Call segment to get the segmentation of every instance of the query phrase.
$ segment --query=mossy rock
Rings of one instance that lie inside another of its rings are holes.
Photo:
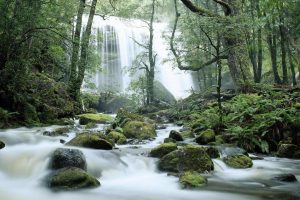
[[[171,138],[177,141],[183,141],[183,138],[180,134],[180,133],[174,130],[171,130],[169,136],[169,138]]]
[[[177,150],[177,145],[174,143],[166,143],[162,144],[156,147],[150,151],[150,156],[153,157],[161,158],[165,155],[173,151]]]
[[[165,138],[164,141],[164,143],[176,143],[177,141],[171,138]]]
[[[186,171],[188,172],[184,172],[180,175],[179,180],[180,183],[183,188],[200,188],[206,185],[207,183],[207,179],[198,173],[193,171]]]
[[[206,149],[206,153],[212,158],[219,158],[220,156],[219,150],[217,148],[213,147],[207,147]]]
[[[195,140],[198,144],[205,145],[211,142],[215,142],[216,140],[215,136],[215,132],[211,129],[207,129],[209,130],[206,130],[202,132],[201,133]]]
[[[194,171],[201,173],[203,173],[207,171],[210,171],[214,169],[214,165],[211,159],[204,148],[191,145],[187,145],[181,149],[169,153],[161,158],[158,166],[160,170],[164,171],[175,172]]]
[[[45,136],[54,137],[63,136],[68,137],[68,135],[66,133],[70,132],[70,128],[68,127],[60,127],[62,128],[58,128],[53,131],[46,131],[42,134]]]
[[[149,139],[154,138],[156,137],[155,126],[146,122],[136,121],[129,121],[124,125],[123,129],[123,133],[127,138],[131,138],[141,140]]]
[[[4,142],[0,140],[0,149],[3,149],[5,147],[5,143]]]
[[[300,159],[299,155],[296,154],[296,152],[300,151],[300,147],[296,145],[292,144],[281,144],[279,148],[277,153],[278,157],[293,158]]]
[[[230,155],[228,156],[223,158],[223,160],[228,166],[233,168],[240,169],[251,168],[253,165],[252,159],[245,155]]]
[[[180,132],[180,135],[184,138],[194,138],[195,137],[193,133],[191,133],[193,132],[188,130],[186,131]]]
[[[67,167],[69,168],[64,168],[56,171],[51,174],[47,177],[47,186],[56,191],[66,191],[83,189],[90,188],[95,188],[100,186],[100,182],[94,177],[88,174],[88,173],[81,169],[74,167]]]
[[[92,114],[88,113],[90,114],[84,114],[78,115],[79,119],[79,123],[82,125],[87,125],[89,123],[104,124],[109,123],[113,121],[113,119],[110,115],[104,114],[99,114],[101,113],[96,114]]]
[[[84,133],[82,133],[78,135],[66,144],[67,145],[71,146],[75,146],[89,148],[95,149],[110,150],[114,147],[113,146],[112,142],[108,141],[108,139],[102,134]]]
[[[127,140],[127,138],[121,133],[116,131],[112,131],[106,136],[111,140],[115,142],[113,143],[120,144],[118,145],[126,144]]]
[[[85,129],[92,129],[97,127],[96,123],[94,122],[89,122],[89,123],[85,125]]]
[[[81,150],[76,149],[58,148],[53,153],[51,157],[50,163],[49,165],[50,169],[56,170],[68,167],[74,167],[79,168],[85,171],[87,170],[87,165],[86,160],[84,155]]]

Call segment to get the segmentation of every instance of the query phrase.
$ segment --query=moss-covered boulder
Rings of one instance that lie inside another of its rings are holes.
[[[100,182],[94,177],[88,174],[88,173],[81,169],[74,167],[67,167],[69,168],[64,168],[56,171],[51,174],[47,177],[47,186],[56,191],[62,191],[60,190],[66,191],[82,189],[91,188],[95,188],[99,186],[100,186]]]
[[[84,155],[81,150],[75,149],[71,149],[61,148],[57,148],[53,153],[51,157],[50,163],[49,165],[50,169],[56,170],[59,169],[67,167],[74,167],[79,168],[86,171],[87,167],[87,165],[86,160]]]
[[[180,134],[180,133],[174,130],[171,130],[169,136],[169,138],[173,139],[177,141],[183,141],[183,138]]]
[[[98,113],[99,114],[94,114],[88,113],[90,114],[84,114],[78,115],[79,119],[79,123],[82,125],[86,125],[90,123],[94,123],[103,124],[109,123],[113,121],[113,119],[110,115]]]
[[[172,152],[162,157],[159,162],[159,169],[164,171],[175,172],[194,171],[201,173],[208,171],[210,171],[214,169],[214,165],[211,159],[207,153],[206,154],[205,148],[189,145],[188,145],[180,149]]]
[[[211,129],[208,129],[204,131],[200,133],[200,135],[198,137],[197,136],[195,140],[198,144],[205,145],[211,142],[215,142],[216,140],[215,136],[215,132]]]
[[[173,151],[177,150],[177,145],[174,143],[166,143],[162,144],[156,147],[150,151],[149,155],[152,157],[162,158],[165,155]]]
[[[124,125],[123,130],[123,134],[128,138],[136,139],[141,140],[149,139],[154,138],[156,137],[155,126],[152,124],[146,122],[138,121],[129,121]]]
[[[55,137],[61,136],[68,137],[67,133],[70,132],[70,128],[68,127],[61,127],[63,128],[58,128],[53,131],[47,131],[43,132],[43,134],[44,136]]]
[[[185,139],[186,138],[194,138],[195,137],[192,131],[188,130],[186,130],[181,132],[180,131],[180,135]]]
[[[164,143],[176,143],[177,141],[171,138],[165,138],[164,141]]]
[[[5,143],[4,142],[0,140],[0,149],[3,149],[5,147]]]
[[[213,147],[207,147],[206,149],[206,153],[212,158],[219,158],[220,156],[219,150],[217,148]]]
[[[239,154],[241,155],[230,155],[223,158],[223,160],[228,166],[233,168],[240,169],[251,168],[253,165],[252,159],[245,155]]]
[[[113,142],[120,145],[122,144],[126,144],[127,140],[127,139],[122,133],[115,131],[111,131],[107,136],[110,140],[115,141]]]
[[[300,147],[296,145],[292,144],[281,144],[278,150],[277,155],[280,157],[291,158],[300,159],[299,155],[296,154],[296,152],[300,151]]]
[[[207,179],[198,173],[193,171],[186,171],[188,172],[184,172],[180,175],[179,180],[180,183],[183,188],[200,188],[206,185],[207,183]]]
[[[82,133],[78,135],[66,144],[67,145],[71,146],[75,146],[89,148],[106,150],[110,150],[113,148],[113,144],[107,140],[109,139],[102,135],[104,134]]]
[[[94,122],[88,122],[90,123],[86,124],[84,128],[87,129],[93,129],[97,127],[97,124]]]

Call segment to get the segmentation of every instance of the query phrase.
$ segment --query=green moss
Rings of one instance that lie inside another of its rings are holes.
[[[214,168],[213,162],[206,152],[204,148],[196,146],[190,145],[188,145],[180,149],[172,152],[162,157],[160,161],[159,162],[159,169],[164,171],[177,172],[192,171],[196,171],[200,173],[204,173],[204,172],[213,170]]]
[[[87,188],[94,188],[100,186],[100,182],[95,178],[88,174],[83,170],[78,168],[72,167],[70,168],[64,168],[55,172],[49,176],[47,182],[48,182],[48,186],[54,190],[75,190]]]
[[[108,123],[113,121],[113,119],[110,115],[102,114],[98,113],[100,114],[82,114],[78,116],[79,118],[79,122],[81,125],[85,125],[89,123]]]
[[[202,132],[201,133],[196,139],[196,142],[199,144],[205,145],[211,142],[215,142],[215,132],[211,129],[207,129],[209,130],[206,130]]]
[[[278,150],[277,154],[279,157],[292,158],[299,158],[298,156],[300,155],[294,154],[299,151],[300,151],[300,147],[296,145],[292,144],[281,144]]]
[[[152,157],[156,157],[160,158],[169,153],[173,151],[177,150],[177,145],[174,143],[165,143],[163,144],[162,144],[156,147],[150,151],[150,156]]]
[[[251,158],[247,157],[249,156],[243,155],[230,155],[232,156],[228,156],[224,158],[223,159],[223,160],[229,167],[241,169],[247,168],[251,168],[253,166],[253,162],[252,162]]]
[[[100,133],[98,134],[86,133],[82,133],[78,135],[66,144],[66,145],[82,147],[89,148],[97,149],[110,150],[113,148],[113,144],[107,137]]]
[[[186,131],[180,132],[180,134],[184,139],[189,138],[194,138],[194,133],[193,135],[192,131],[188,131],[190,130]]]
[[[97,127],[96,123],[94,122],[88,122],[90,123],[86,124],[85,129],[92,129]]]
[[[106,136],[111,140],[115,142],[115,143],[120,145],[122,144],[126,144],[127,140],[127,138],[121,133],[116,131],[112,131]]]
[[[182,173],[179,178],[179,181],[183,188],[200,188],[206,185],[207,183],[207,179],[199,174],[199,173],[192,171],[189,171]]]
[[[155,126],[146,122],[136,121],[129,121],[124,125],[123,129],[124,135],[128,138],[132,138],[142,140],[146,139],[150,139],[156,137]]]
[[[165,138],[164,141],[164,143],[176,143],[177,141],[171,138]]]

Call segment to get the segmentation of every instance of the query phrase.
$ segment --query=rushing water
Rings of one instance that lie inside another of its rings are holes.
[[[59,200],[172,200],[197,200],[201,199],[220,200],[247,200],[270,199],[298,199],[300,183],[279,183],[270,179],[275,175],[281,173],[294,173],[300,180],[300,161],[295,160],[267,157],[263,160],[255,160],[253,168],[240,170],[228,168],[221,160],[214,160],[215,166],[215,170],[212,174],[207,175],[209,184],[201,190],[183,190],[178,183],[178,178],[168,175],[157,170],[157,159],[147,157],[145,154],[153,147],[162,142],[164,138],[168,136],[169,131],[173,129],[177,130],[180,128],[169,124],[165,130],[159,130],[157,139],[141,145],[137,145],[138,149],[134,148],[130,145],[119,146],[119,149],[108,151],[80,148],[86,156],[88,168],[88,172],[98,178],[101,183],[101,187],[95,189],[72,192],[63,192],[55,193],[48,189],[43,183],[43,178],[49,173],[48,166],[51,154],[56,148],[64,146],[60,143],[60,139],[69,140],[75,136],[75,132],[70,133],[68,138],[64,137],[53,138],[41,135],[46,130],[54,130],[57,126],[42,128],[24,128],[5,130],[0,131],[0,139],[6,143],[6,147],[0,150],[0,200],[50,200],[54,199]],[[100,125],[96,128],[101,131],[104,127]],[[79,126],[76,131],[81,131]]]
[[[129,75],[128,71],[134,64],[135,59],[146,51],[146,49],[140,45],[144,46],[148,44],[149,36],[149,29],[147,24],[141,20],[131,20],[114,17],[110,17],[104,21],[100,16],[95,16],[93,24],[93,33],[96,37],[94,43],[97,47],[97,53],[101,58],[101,65],[102,69],[97,72],[94,76],[93,81],[99,91],[128,92],[127,88],[132,80],[137,79],[139,75],[144,74],[141,70],[137,70],[133,75]],[[155,74],[156,80],[160,82],[177,98],[183,98],[188,96],[189,92],[194,86],[191,74],[180,70],[178,68],[174,68],[174,64],[167,60],[170,60],[169,42],[165,39],[164,35],[168,28],[167,24],[161,23],[154,23],[154,39],[153,50],[156,55],[156,70]],[[87,18],[85,15],[84,21],[86,24]],[[135,66],[136,70],[142,66]]]

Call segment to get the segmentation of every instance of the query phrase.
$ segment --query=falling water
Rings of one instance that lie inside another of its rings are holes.
[[[93,25],[93,32],[97,37],[99,41],[93,42],[97,47],[97,53],[101,58],[101,70],[98,70],[93,77],[93,81],[98,91],[106,91],[123,92],[127,91],[130,82],[143,73],[141,70],[136,71],[133,75],[129,75],[129,70],[134,64],[135,59],[146,50],[143,46],[147,44],[149,36],[149,31],[146,23],[141,20],[131,20],[114,17],[104,20],[100,17],[96,15]],[[154,23],[154,42],[153,49],[157,55],[156,60],[156,80],[160,82],[177,98],[182,98],[188,96],[190,90],[194,87],[191,75],[190,73],[175,68],[170,60],[170,54],[168,41],[165,39],[164,35],[168,28],[167,24],[161,23]],[[87,17],[83,20],[87,22]]]

